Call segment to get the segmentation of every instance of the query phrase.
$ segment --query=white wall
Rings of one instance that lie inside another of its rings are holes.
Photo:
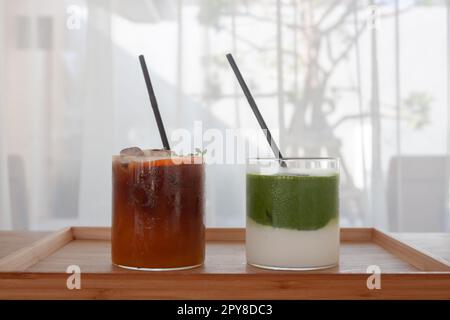
[[[0,51],[6,61],[0,106],[0,228],[14,228],[13,220],[33,229],[56,228],[71,224],[106,225],[110,223],[110,156],[131,144],[152,149],[161,145],[150,109],[137,56],[145,53],[168,134],[180,127],[191,129],[195,121],[202,121],[205,129],[249,128],[260,130],[225,59],[225,54],[232,51],[272,132],[286,131],[285,135],[274,134],[289,156],[326,154],[341,157],[346,170],[342,172],[341,207],[342,224],[348,226],[371,225],[405,231],[414,231],[427,221],[420,210],[411,210],[407,200],[414,174],[406,170],[394,173],[397,180],[392,180],[391,159],[414,156],[424,159],[417,166],[426,165],[433,156],[448,157],[449,127],[447,69],[449,54],[445,44],[448,37],[446,7],[442,5],[418,6],[400,13],[399,52],[396,48],[394,12],[391,3],[380,8],[381,17],[376,30],[378,50],[373,50],[371,30],[365,29],[341,61],[333,61],[345,48],[347,37],[355,37],[355,30],[366,24],[367,14],[364,2],[355,21],[352,11],[342,25],[325,32],[326,26],[334,24],[352,1],[344,0],[325,20],[318,34],[310,34],[291,26],[296,23],[309,25],[306,16],[313,13],[316,17],[325,12],[326,7],[310,7],[308,1],[297,0],[297,11],[284,1],[281,16],[276,15],[276,1],[256,2],[237,1],[235,8],[223,8],[219,13],[206,1],[133,1],[124,9],[120,2],[109,0],[81,0],[66,2],[55,0],[9,0],[1,2],[8,12],[7,18],[0,20],[0,28],[12,37],[15,33],[17,15],[26,15],[34,21],[43,16],[51,17],[54,25],[53,49],[48,51],[33,47],[29,50],[18,50],[12,46]],[[243,166],[208,166],[207,221],[209,225],[230,226],[243,225],[245,216]],[[448,204],[444,199],[423,196],[423,204],[431,208],[440,208],[428,213],[434,222],[448,220]],[[17,154],[24,164],[25,186],[16,178],[10,186],[7,158]],[[375,53],[378,59],[379,89],[379,116],[367,117],[374,97],[373,59]],[[67,4],[79,6],[80,29],[67,29]],[[424,114],[407,108],[412,96],[418,109],[425,98]],[[430,223],[423,230],[443,231],[446,225]],[[331,72],[323,93],[318,89],[326,72]],[[399,67],[400,93],[396,88],[396,67]],[[306,110],[294,119],[292,128],[288,128],[295,112]],[[319,55],[313,52],[318,39],[321,43]],[[443,194],[448,193],[448,183],[439,187]],[[402,221],[407,230],[391,222],[393,217],[395,221]],[[284,129],[278,115],[284,113],[286,119]],[[35,42],[38,32],[34,27],[30,38]],[[414,195],[425,183],[414,184]],[[426,120],[422,127],[414,127],[418,120]],[[278,92],[281,77],[285,93]],[[11,214],[15,211],[27,213],[23,217]],[[7,46],[10,42],[0,39],[0,45]],[[176,3],[184,3],[178,12]]]

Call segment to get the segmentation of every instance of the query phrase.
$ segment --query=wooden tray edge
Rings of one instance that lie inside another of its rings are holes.
[[[418,269],[422,271],[433,271],[450,272],[450,263],[443,259],[434,255],[429,252],[406,243],[397,238],[393,235],[388,234],[377,229],[373,229],[373,242],[377,244],[389,252],[394,254],[404,261],[405,261]]]
[[[427,274],[423,277],[418,277],[414,274],[382,274],[381,290],[370,290],[367,286],[368,274],[309,274],[305,273],[257,275],[253,276],[229,274],[211,275],[194,275],[187,277],[181,273],[155,273],[150,277],[145,273],[121,274],[103,274],[91,273],[82,275],[82,285],[81,290],[69,290],[65,287],[68,274],[62,273],[0,273],[0,299],[185,299],[340,299],[450,299],[450,276],[446,274]]]
[[[23,271],[59,249],[74,239],[72,231],[72,228],[69,227],[50,234],[34,242],[29,245],[18,250],[0,259],[0,272],[12,271],[18,272]]]

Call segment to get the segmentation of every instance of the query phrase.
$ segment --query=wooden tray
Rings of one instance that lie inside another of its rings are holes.
[[[373,228],[341,228],[341,250],[339,266],[327,270],[303,272],[263,270],[247,265],[245,259],[245,229],[208,229],[206,235],[207,241],[205,265],[199,268],[184,271],[162,272],[147,272],[126,270],[112,265],[110,258],[110,228],[82,227],[71,227],[49,235],[0,259],[0,299],[26,298],[35,299],[51,298],[62,299],[249,299],[359,299],[363,298],[386,299],[450,299],[450,265],[444,260],[410,246],[391,236]],[[65,272],[69,265],[78,265],[81,269],[81,290],[69,290],[66,286],[67,279],[70,275]],[[367,269],[372,264],[381,268],[381,289],[367,289],[368,276]]]

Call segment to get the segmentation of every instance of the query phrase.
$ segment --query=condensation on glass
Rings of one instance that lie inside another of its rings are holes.
[[[204,196],[204,167],[203,160],[194,157],[157,159],[150,157],[135,157],[113,156],[112,168],[112,262],[121,267],[145,270],[176,270],[192,268],[203,264],[205,252]]]

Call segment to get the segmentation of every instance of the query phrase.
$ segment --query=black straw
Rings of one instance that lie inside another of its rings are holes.
[[[248,102],[256,117],[258,122],[262,129],[273,152],[276,158],[280,159],[281,166],[285,167],[286,163],[283,161],[283,157],[276,143],[273,139],[269,129],[266,124],[259,110],[253,97],[242,76],[237,65],[236,64],[231,54],[227,54],[226,56],[230,65],[233,70],[238,81],[246,97]]]
[[[151,104],[157,124],[158,128],[160,134],[164,149],[166,150],[170,150],[170,146],[167,137],[162,120],[159,110],[155,94],[152,85],[147,67],[144,56],[140,54],[139,58],[144,77],[147,89]]]

